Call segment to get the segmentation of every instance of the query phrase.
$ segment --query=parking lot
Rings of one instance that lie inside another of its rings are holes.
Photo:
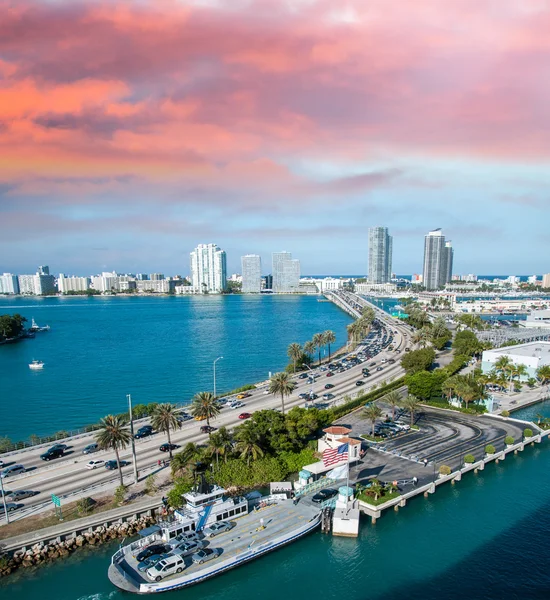
[[[400,432],[379,443],[370,445],[360,465],[353,467],[351,475],[354,480],[363,483],[373,476],[384,482],[399,481],[401,489],[406,490],[413,486],[412,479],[416,477],[420,486],[436,478],[440,465],[447,465],[454,470],[464,463],[464,455],[471,454],[477,459],[481,459],[485,454],[485,447],[490,443],[499,451],[505,447],[504,438],[511,435],[517,442],[522,439],[523,427],[515,422],[422,407],[421,411],[415,415],[415,423],[420,429]],[[352,437],[358,438],[363,434],[370,434],[372,426],[371,422],[365,419],[359,410],[339,420],[338,424],[352,427]],[[398,423],[407,424],[411,421],[409,414],[401,411],[396,419]],[[391,414],[391,410],[380,403],[384,413]]]

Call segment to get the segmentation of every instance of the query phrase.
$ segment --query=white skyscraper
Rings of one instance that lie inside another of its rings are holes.
[[[196,293],[220,293],[225,291],[227,278],[226,273],[226,253],[215,244],[199,244],[195,250],[190,253],[190,261],[192,285]]]
[[[19,285],[17,276],[9,273],[5,273],[0,276],[0,294],[8,294],[10,295],[19,294]]]
[[[389,235],[387,227],[373,227],[369,229],[369,259],[368,278],[369,284],[380,284],[391,282],[392,262],[392,236]]]
[[[242,269],[242,293],[260,293],[261,289],[261,256],[252,254],[241,257]]]
[[[423,285],[430,290],[437,289],[443,286],[452,279],[452,275],[454,252],[450,241],[446,242],[445,238],[440,228],[429,232],[425,237],[424,261],[423,274]]]
[[[272,269],[273,283],[272,287],[274,293],[295,293],[299,291],[300,269],[300,261],[296,259],[292,259],[292,254],[288,252],[278,252],[272,254]]]
[[[70,292],[84,292],[90,288],[91,282],[90,277],[65,276],[64,274],[60,274],[57,280],[58,288],[59,292],[63,294]]]

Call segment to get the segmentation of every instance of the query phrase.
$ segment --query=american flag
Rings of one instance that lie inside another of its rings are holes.
[[[348,459],[348,453],[349,445],[350,444],[346,443],[339,446],[335,449],[330,448],[323,451],[322,458],[324,466],[329,466],[336,463],[341,462]]]

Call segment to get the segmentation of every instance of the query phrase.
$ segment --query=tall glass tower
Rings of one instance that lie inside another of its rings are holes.
[[[252,254],[241,257],[242,269],[242,293],[260,293],[261,289],[261,256]]]
[[[454,252],[450,241],[446,242],[445,238],[440,228],[429,232],[425,237],[423,277],[423,285],[429,290],[434,290],[444,286],[449,281],[452,279],[453,257]]]
[[[378,284],[387,283],[391,281],[392,264],[392,236],[389,235],[387,227],[373,227],[369,229],[369,258],[368,279],[369,283]]]

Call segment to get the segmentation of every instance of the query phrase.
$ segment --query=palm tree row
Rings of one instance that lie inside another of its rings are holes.
[[[410,422],[411,428],[414,424],[414,419],[420,405],[420,400],[415,396],[409,393],[406,397],[402,398],[398,391],[395,390],[385,395],[381,400],[392,407],[392,420],[395,420],[395,411],[396,407],[402,407],[409,411],[410,415]],[[382,416],[382,409],[378,406],[376,402],[371,402],[362,411],[364,417],[371,422],[372,430],[372,436],[375,436],[375,426],[376,420]]]
[[[311,358],[316,351],[318,352],[318,360],[320,365],[321,359],[321,350],[324,346],[328,346],[329,360],[330,362],[331,352],[331,346],[336,340],[334,332],[330,330],[327,330],[321,333],[317,333],[313,336],[312,340],[305,343],[303,347],[297,343],[290,344],[287,350],[287,354],[293,364],[293,371],[296,372],[296,367],[298,363],[303,362],[304,356],[308,356]]]
[[[354,343],[357,343],[367,335],[373,322],[375,319],[375,313],[373,309],[369,307],[363,308],[362,315],[355,321],[347,326],[348,340]]]
[[[442,387],[442,391],[448,397],[449,402],[454,395],[466,404],[466,409],[471,401],[482,399],[487,397],[485,389],[485,381],[481,378],[477,378],[472,374],[467,375],[454,375],[443,382]]]

